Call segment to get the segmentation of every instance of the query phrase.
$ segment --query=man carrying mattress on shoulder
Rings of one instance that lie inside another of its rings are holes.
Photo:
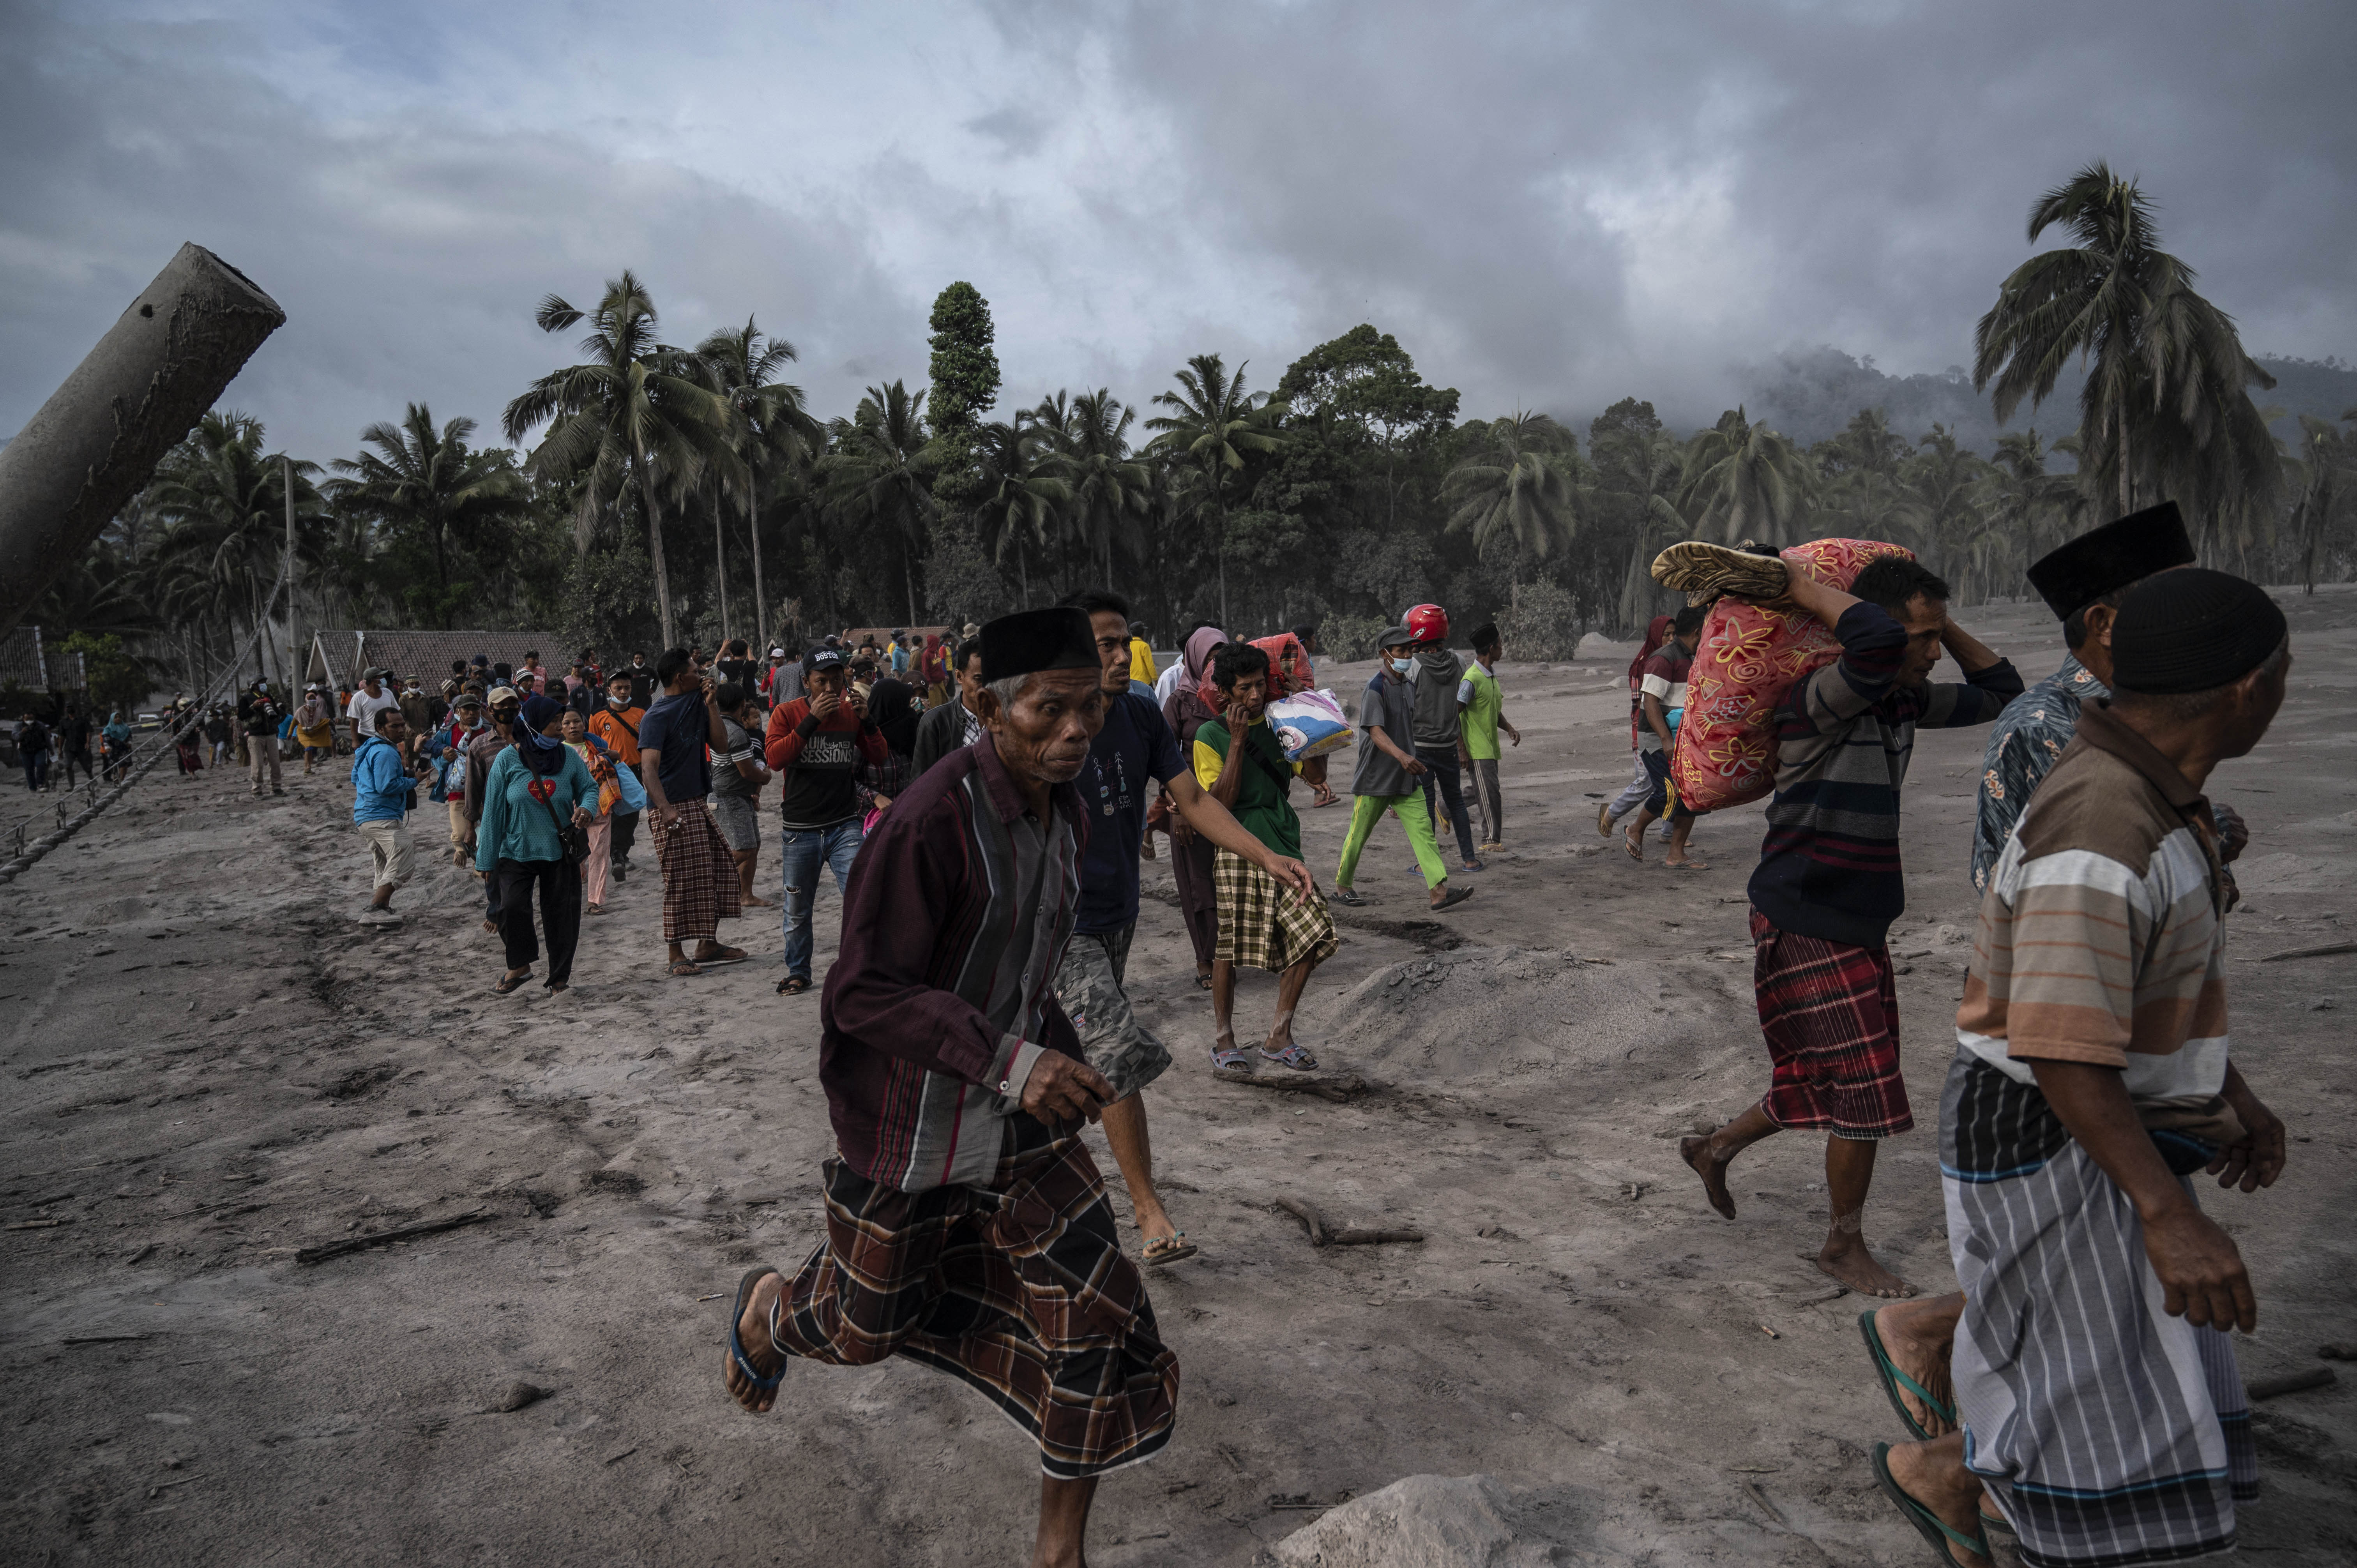
[[[1917,728],[1988,724],[2023,687],[2015,669],[1948,618],[1948,585],[1915,561],[1889,556],[1868,563],[1846,592],[1728,550],[1750,582],[1783,577],[1787,600],[1835,629],[1842,657],[1791,686],[1775,711],[1775,786],[1760,861],[1749,882],[1758,1010],[1774,1070],[1767,1095],[1724,1127],[1680,1144],[1717,1211],[1734,1218],[1726,1166],[1743,1147],[1786,1128],[1827,1133],[1825,1168],[1832,1219],[1817,1267],[1860,1294],[1900,1297],[1913,1289],[1873,1259],[1863,1238],[1863,1212],[1878,1141],[1913,1127],[1899,1053],[1899,1011],[1886,934],[1905,903],[1899,843],[1900,799]],[[1968,684],[1933,683],[1928,679],[1944,650],[1957,659]]]

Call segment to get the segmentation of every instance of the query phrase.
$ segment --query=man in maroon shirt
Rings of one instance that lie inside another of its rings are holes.
[[[1107,711],[1100,661],[1087,614],[1062,607],[1004,617],[981,629],[983,738],[941,761],[899,797],[852,869],[838,957],[823,988],[821,1076],[839,1154],[823,1167],[828,1240],[790,1280],[766,1265],[747,1273],[737,1292],[725,1364],[730,1394],[757,1414],[772,1405],[789,1357],[856,1366],[902,1354],[971,1382],[1036,1437],[1044,1476],[1035,1562],[1077,1564],[1098,1475],[1159,1453],[1175,1424],[1178,1360],[1160,1342],[1140,1271],[1123,1252],[1102,1179],[1079,1135],[1114,1091],[1088,1063],[1052,984],[1077,919],[1088,811],[1075,785]]]

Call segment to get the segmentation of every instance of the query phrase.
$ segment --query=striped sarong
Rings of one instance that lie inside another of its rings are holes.
[[[667,830],[657,821],[653,829],[659,865],[663,878],[662,936],[665,942],[694,943],[716,937],[719,920],[741,915],[741,887],[734,858],[702,799],[681,803],[676,822]]]
[[[2164,1314],[2161,1287],[2146,1256],[2138,1218],[2126,1196],[2062,1127],[2042,1094],[1962,1050],[1949,1073],[1942,1105],[1943,1171],[1952,1257],[1966,1298],[1950,1364],[1968,1465],[2018,1534],[2028,1568],[2135,1568],[2229,1550],[2235,1544],[2235,1502],[2257,1496],[2257,1467],[2246,1400],[2229,1334]],[[2155,1140],[2181,1178],[2207,1158],[2174,1140]]]
[[[947,1372],[976,1389],[1039,1444],[1044,1474],[1061,1480],[1092,1477],[1152,1457],[1167,1444],[1174,1426],[1179,1372],[1175,1354],[1161,1344],[1140,1270],[1123,1252],[1102,1179],[1076,1132],[1052,1131],[1020,1112],[1011,1119],[993,1187],[952,1185],[907,1192],[873,1183],[834,1158],[823,1167],[828,1235],[787,1284],[770,1320],[773,1341],[785,1353],[835,1365],[869,1366],[896,1354]]]
[[[1320,963],[1339,950],[1339,942],[1330,912],[1322,896],[1306,897],[1279,884],[1273,876],[1230,850],[1221,848],[1214,854],[1213,874],[1220,918],[1215,960],[1278,972],[1303,960]]]

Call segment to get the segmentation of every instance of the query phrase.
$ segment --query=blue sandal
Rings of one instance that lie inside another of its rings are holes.
[[[747,1298],[763,1276],[780,1273],[773,1266],[760,1265],[750,1270],[740,1279],[728,1322],[727,1348],[737,1366],[754,1388],[764,1391],[777,1388],[781,1382],[785,1369],[782,1364],[776,1374],[764,1378],[753,1368],[741,1345],[737,1326],[743,1316]]]
[[[1297,1070],[1307,1071],[1315,1069],[1318,1065],[1315,1057],[1297,1042],[1292,1042],[1281,1053],[1271,1054],[1265,1047],[1258,1052],[1262,1059]]]
[[[1239,1047],[1222,1051],[1215,1048],[1211,1055],[1215,1072],[1228,1071],[1250,1073],[1252,1069],[1251,1054]]]

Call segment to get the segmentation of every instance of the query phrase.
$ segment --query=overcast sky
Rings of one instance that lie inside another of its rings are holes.
[[[800,348],[799,380],[822,415],[845,412],[867,381],[926,379],[925,317],[941,285],[967,278],[992,302],[1009,401],[1101,384],[1144,402],[1189,353],[1219,350],[1265,388],[1300,351],[1365,319],[1398,335],[1430,380],[1461,389],[1468,417],[1531,406],[1580,418],[1630,392],[1691,424],[1732,400],[1740,368],[1787,348],[1831,343],[1902,373],[1967,360],[1972,324],[2020,259],[2030,199],[2096,156],[2143,177],[2165,235],[2259,352],[2357,357],[2357,6],[2321,3],[1628,4],[845,5],[250,0],[0,0],[0,433],[17,429],[184,239],[211,247],[272,293],[290,317],[227,394],[299,455],[328,457],[414,399],[494,427],[507,398],[572,352],[530,321],[547,292],[586,306],[626,265],[650,284],[674,343],[751,316]]]

